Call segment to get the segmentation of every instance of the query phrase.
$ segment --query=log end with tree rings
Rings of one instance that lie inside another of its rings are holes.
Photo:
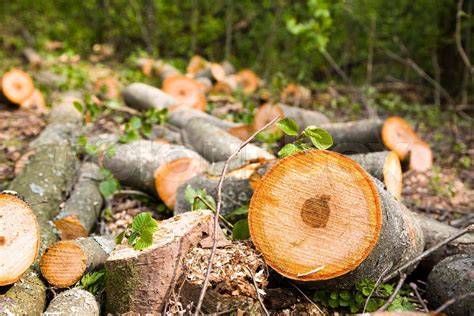
[[[231,95],[235,89],[228,83],[224,81],[219,81],[214,84],[210,91],[210,93],[216,95],[218,94]]]
[[[392,195],[400,200],[403,186],[402,176],[403,177],[401,164],[398,156],[395,152],[391,151],[387,156],[384,163],[383,168],[383,181],[387,189]]]
[[[87,256],[81,247],[72,241],[61,241],[48,248],[41,258],[40,263],[40,269],[43,276],[51,285],[61,288],[63,288],[71,286],[78,282],[83,275],[87,267]]]
[[[195,56],[192,56],[188,65],[186,69],[187,73],[191,74],[193,75],[202,70],[205,68],[208,62],[202,57],[198,55],[193,55]]]
[[[26,99],[20,103],[21,108],[30,109],[36,111],[42,114],[45,114],[49,112],[49,110],[47,106],[46,107],[46,102],[44,97],[41,91],[37,89],[35,89],[31,95]]]
[[[163,81],[163,91],[168,94],[172,96],[176,101],[176,106],[185,106],[200,110],[205,112],[206,104],[206,99],[204,94],[202,93],[200,85],[196,80],[180,75],[174,75],[167,78]],[[170,107],[171,111],[174,107]]]
[[[149,58],[141,58],[137,60],[137,65],[141,68],[142,72],[145,76],[149,77],[152,75],[155,62],[153,59]]]
[[[18,104],[30,97],[34,90],[34,86],[33,81],[29,74],[19,69],[14,68],[3,75],[1,79],[1,89],[2,93],[11,103]]]
[[[400,117],[394,116],[386,119],[383,125],[381,134],[384,145],[389,149],[397,153],[401,160],[409,160],[410,169],[418,171],[426,171],[432,167],[432,152],[429,145],[421,139],[405,120]]]
[[[169,209],[173,209],[176,201],[176,194],[179,187],[184,183],[198,174],[206,170],[208,163],[203,159],[195,157],[185,157],[174,160],[159,166],[155,173],[155,185],[158,195]]]
[[[370,254],[376,243],[382,227],[381,203],[375,186],[369,175],[355,161],[336,153],[319,150],[292,155],[282,159],[275,164],[262,179],[251,200],[249,211],[249,224],[252,240],[270,266],[284,276],[294,280],[309,281],[332,279],[352,271]]]
[[[11,284],[16,282],[35,260],[38,254],[40,242],[40,234],[38,222],[30,206],[13,192],[4,191],[0,193],[0,277],[0,286]]]
[[[270,122],[276,117],[279,116],[282,118],[286,115],[283,110],[279,105],[275,105],[270,103],[266,103],[257,108],[254,117],[252,125],[253,130],[258,130]],[[268,132],[275,132],[281,130],[275,125],[265,130]]]
[[[210,71],[212,75],[213,78],[217,81],[221,81],[225,79],[226,75],[225,71],[222,65],[221,65],[217,63],[211,63],[209,67],[210,67]]]
[[[255,92],[258,88],[260,84],[260,79],[255,73],[255,72],[249,69],[245,69],[243,70],[242,70],[236,74],[236,79],[239,85],[242,89],[245,94],[251,94]]]
[[[60,236],[61,240],[65,240],[74,239],[80,237],[87,237],[88,233],[86,229],[79,219],[77,215],[71,215],[55,220],[54,219],[54,224],[58,231]]]
[[[247,140],[251,136],[253,132],[253,128],[250,126],[245,124],[241,124],[236,126],[235,126],[228,129],[227,132],[232,135],[242,140],[243,141]]]
[[[99,95],[102,97],[106,99],[114,99],[119,97],[120,95],[120,84],[118,80],[113,77],[102,77],[97,79],[94,83],[93,88],[92,90],[94,94]]]
[[[288,84],[283,90],[280,96],[281,102],[288,104],[297,106],[302,105],[307,105],[311,104],[311,91],[307,88],[300,85],[292,84]]]

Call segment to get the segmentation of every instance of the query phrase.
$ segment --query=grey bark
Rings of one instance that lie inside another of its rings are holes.
[[[354,160],[358,163],[371,175],[381,181],[384,181],[384,168],[385,162],[387,158],[391,151],[384,151],[382,152],[378,152],[362,154],[349,155],[350,158]]]
[[[223,120],[211,115],[201,111],[189,108],[190,109],[183,109],[175,111],[169,114],[168,121],[170,124],[182,129],[187,126],[191,119],[196,118],[200,118],[213,125],[225,130],[238,126],[240,124],[229,121]]]
[[[172,105],[176,104],[175,99],[161,90],[152,86],[146,84],[140,83],[133,83],[122,90],[122,95],[126,104],[131,107],[140,110],[146,110],[151,108],[162,109]]]
[[[292,118],[297,122],[301,129],[314,125],[314,126],[318,127],[323,124],[328,124],[330,121],[328,117],[324,114],[320,112],[308,110],[283,104],[277,105],[282,109],[286,117]]]
[[[466,294],[471,293],[471,295],[457,300],[442,312],[452,316],[463,315],[471,315],[474,311],[474,278],[473,274],[474,268],[474,253],[451,256],[445,259],[437,264],[430,273],[427,280],[427,297],[430,305],[434,310],[450,299]]]
[[[104,265],[111,252],[112,252],[115,246],[115,236],[109,235],[105,236],[95,236],[84,238],[79,238],[73,241],[77,245],[82,249],[87,258],[86,267],[86,271],[89,272],[97,270],[103,268]]]
[[[77,288],[73,288],[60,293],[50,302],[50,303],[47,309],[46,308],[46,313],[49,313],[60,316],[68,316],[72,315],[83,316],[99,316],[100,312],[100,308],[98,303],[93,295],[87,291]]]

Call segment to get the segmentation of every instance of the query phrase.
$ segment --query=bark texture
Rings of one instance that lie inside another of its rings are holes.
[[[140,83],[133,83],[125,88],[122,92],[122,95],[126,104],[131,107],[140,110],[146,110],[151,108],[162,109],[177,104],[173,97],[167,94],[161,90],[152,86],[146,84]]]
[[[454,304],[451,305],[446,309],[443,312],[449,315],[471,315],[474,310],[474,259],[474,253],[451,256],[445,259],[437,264],[429,275],[427,282],[427,297],[430,305],[434,310],[450,299],[454,298],[461,295],[470,293],[470,295],[461,299],[457,299]]]
[[[283,104],[278,105],[283,111],[285,116],[293,119],[297,122],[301,129],[308,127],[313,125],[318,127],[323,124],[326,124],[330,122],[329,118],[324,114],[320,112],[308,110],[296,107]]]
[[[64,206],[60,213],[55,218],[54,223],[59,232],[60,238],[64,240],[88,236],[95,226],[104,202],[98,187],[99,183],[103,178],[99,171],[99,167],[95,164],[86,162],[81,167],[79,177],[69,197],[66,201]]]
[[[177,216],[159,223],[159,229],[154,235],[153,245],[141,251],[136,251],[128,245],[123,244],[116,247],[106,262],[107,277],[106,282],[106,296],[112,299],[107,300],[107,312],[114,314],[131,312],[136,313],[158,313],[162,312],[168,298],[182,274],[182,260],[190,249],[198,245],[205,237],[213,234],[213,216],[211,210],[191,212]],[[223,234],[219,229],[218,233]]]
[[[184,109],[179,109],[169,114],[168,121],[171,124],[177,127],[182,129],[186,127],[189,123],[191,119],[196,118],[201,118],[205,121],[222,129],[227,130],[234,127],[238,126],[239,124],[232,122],[220,119],[216,117],[201,111],[190,108]]]
[[[99,316],[100,312],[100,308],[98,303],[93,295],[87,291],[77,288],[73,288],[60,293],[50,302],[50,303],[47,309],[46,308],[46,313],[50,313],[55,315],[62,316],[76,315],[79,316]]]

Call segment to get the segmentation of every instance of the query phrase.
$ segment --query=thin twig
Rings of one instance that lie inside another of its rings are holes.
[[[315,306],[318,311],[323,315],[324,315],[324,313],[318,305],[312,300],[299,288],[294,284],[292,282],[288,281],[307,301],[314,306]]]
[[[146,197],[152,199],[157,199],[144,192],[136,190],[120,190],[113,194],[116,195],[136,195]]]
[[[230,161],[249,143],[256,137],[256,135],[263,131],[275,123],[281,117],[277,116],[263,127],[259,129],[245,141],[241,143],[237,150],[232,153],[226,161],[222,170],[220,178],[218,183],[216,216],[214,218],[213,243],[212,249],[210,254],[205,277],[201,291],[197,307],[194,316],[198,316],[206,293],[210,275],[212,269],[212,265],[217,247],[217,231],[219,228],[219,216],[222,204],[222,189],[223,183]]]
[[[416,284],[412,282],[408,285],[411,287],[415,294],[419,302],[422,306],[424,311],[426,312],[430,311],[429,310],[426,304],[422,298],[418,290],[418,288]]]
[[[474,292],[468,292],[470,293],[465,293],[461,295],[459,295],[455,297],[450,299],[443,304],[437,309],[436,309],[434,313],[436,314],[440,313],[446,309],[448,307],[458,301],[470,296],[474,296]]]
[[[194,199],[196,200],[197,199],[204,203],[216,216],[217,214],[217,212],[215,208],[201,196],[200,195],[196,195]],[[219,218],[228,228],[233,229],[233,224],[231,224],[226,218],[219,214]]]
[[[265,314],[265,315],[269,316],[270,315],[264,304],[264,303],[259,292],[258,286],[257,284],[254,276],[250,269],[248,267],[244,267],[247,271],[252,279],[254,287],[255,287],[256,293],[257,298]]]
[[[396,287],[391,295],[387,301],[381,308],[376,311],[378,312],[382,312],[390,306],[394,300],[401,288],[407,276],[405,275],[407,274],[402,274]]]
[[[462,21],[461,20],[463,13],[462,9],[464,0],[459,0],[458,2],[456,20],[456,27],[455,36],[457,49],[462,59],[465,66],[469,71],[472,74],[474,74],[474,68],[471,63],[468,56],[465,51],[462,45],[461,36]]]
[[[442,247],[446,245],[452,241],[468,233],[472,233],[474,230],[474,224],[471,225],[463,229],[434,246],[426,250],[418,256],[409,261],[398,268],[383,279],[384,283],[405,271],[409,267],[425,258],[432,253]]]
[[[375,292],[382,282],[382,278],[386,275],[391,268],[393,264],[390,262],[388,266],[384,269],[379,277],[376,282],[370,293],[367,298],[364,305],[363,312],[361,313],[365,313],[366,309],[367,309],[368,303],[372,296],[374,292]]]

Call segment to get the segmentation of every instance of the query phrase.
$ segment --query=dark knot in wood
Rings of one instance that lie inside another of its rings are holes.
[[[330,214],[330,210],[329,203],[331,196],[322,194],[323,195],[307,199],[304,203],[301,209],[301,216],[304,223],[309,226],[313,228],[322,228],[326,227]]]

